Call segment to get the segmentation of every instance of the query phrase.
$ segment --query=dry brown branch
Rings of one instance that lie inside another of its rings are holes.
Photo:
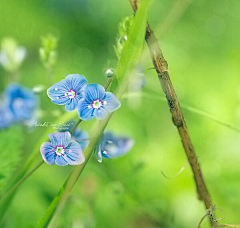
[[[204,181],[198,160],[192,143],[187,129],[186,123],[177,98],[174,88],[170,79],[168,69],[168,65],[159,46],[158,42],[152,30],[148,24],[147,24],[145,40],[146,40],[151,56],[151,57],[164,93],[166,97],[170,110],[172,117],[173,124],[177,127],[186,155],[191,166],[194,176],[196,186],[199,200],[201,200],[204,202],[206,209],[209,209],[212,205],[211,199],[208,190]],[[137,0],[129,0],[135,12],[137,9]]]

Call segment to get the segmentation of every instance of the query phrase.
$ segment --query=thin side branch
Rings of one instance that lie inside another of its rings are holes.
[[[192,169],[194,176],[196,186],[199,200],[201,200],[204,202],[206,209],[209,209],[212,205],[211,199],[206,185],[204,181],[198,160],[192,143],[187,129],[186,123],[177,98],[175,91],[170,79],[168,69],[168,65],[159,46],[158,42],[152,30],[148,23],[146,30],[146,34],[145,39],[149,48],[152,60],[155,68],[164,93],[166,97],[172,116],[172,120],[178,131],[187,157]],[[136,0],[129,0],[135,12],[137,9],[137,5]]]

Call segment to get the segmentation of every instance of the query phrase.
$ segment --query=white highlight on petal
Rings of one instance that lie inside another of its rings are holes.
[[[107,103],[107,101],[104,101],[103,104],[106,105]]]
[[[91,107],[91,105],[88,105],[89,110]]]
[[[55,91],[58,91],[58,88],[55,88]]]

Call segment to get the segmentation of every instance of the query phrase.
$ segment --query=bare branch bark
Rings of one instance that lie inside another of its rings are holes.
[[[194,176],[196,186],[199,200],[202,200],[204,203],[207,210],[212,206],[211,198],[206,185],[204,181],[203,177],[194,148],[189,135],[184,117],[179,104],[175,91],[170,79],[168,69],[168,65],[159,46],[158,42],[153,32],[148,24],[147,24],[145,40],[146,40],[148,47],[150,51],[151,57],[164,93],[168,102],[168,103],[172,117],[173,124],[177,127],[186,155],[191,166]],[[137,9],[137,0],[129,0],[135,12]]]

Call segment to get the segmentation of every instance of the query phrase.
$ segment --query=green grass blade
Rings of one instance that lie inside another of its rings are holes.
[[[116,92],[117,97],[123,93],[126,86],[130,78],[130,73],[133,69],[138,63],[141,56],[142,51],[144,43],[144,39],[146,31],[147,16],[148,10],[151,4],[152,0],[141,0],[138,9],[134,18],[134,20],[129,32],[128,39],[123,49],[122,54],[117,66],[114,79],[110,89],[112,92]]]
[[[144,41],[146,26],[148,9],[152,1],[146,0],[141,0],[141,3],[135,16],[134,21],[129,33],[129,37],[127,42],[124,48],[116,70],[115,78],[113,81],[117,87],[111,87],[111,91],[116,91],[116,97],[121,98],[127,84],[128,78],[128,72],[134,67],[135,67],[139,60],[141,55]],[[112,115],[109,115],[105,120],[101,121],[99,126],[94,130],[95,134],[90,142],[90,143],[85,152],[86,161],[82,165],[74,167],[72,172],[60,190],[58,194],[54,199],[41,220],[37,227],[38,228],[47,227],[49,224],[57,208],[63,204],[71,190],[84,168],[92,154],[96,145],[100,138]]]

